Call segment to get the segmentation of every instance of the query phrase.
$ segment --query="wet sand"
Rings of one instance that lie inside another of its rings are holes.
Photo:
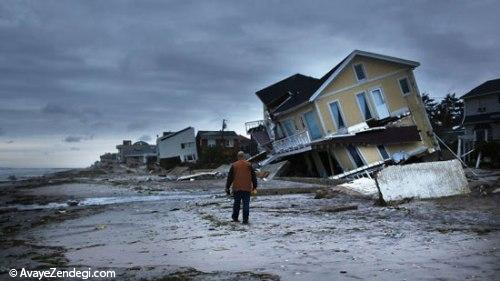
[[[394,207],[375,207],[373,201],[340,193],[332,199],[314,199],[314,194],[267,195],[251,198],[251,224],[247,226],[230,222],[231,200],[222,194],[224,179],[189,182],[158,183],[121,186],[91,183],[55,185],[28,189],[4,190],[1,197],[2,209],[0,219],[2,230],[1,279],[9,268],[84,267],[115,269],[121,280],[180,278],[187,280],[345,280],[359,279],[380,280],[495,280],[500,273],[500,231],[499,193],[486,196],[463,196],[438,200],[416,201]],[[318,188],[312,185],[276,181],[263,184],[269,187],[273,185],[289,188]],[[20,211],[9,209],[20,204],[29,208],[49,203],[58,203],[52,208]],[[327,206],[357,205],[358,209],[339,212],[328,212]],[[63,207],[69,199],[78,201],[80,205]]]

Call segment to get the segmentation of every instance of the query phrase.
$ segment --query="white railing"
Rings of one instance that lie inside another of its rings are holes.
[[[309,146],[311,141],[308,131],[304,131],[297,134],[278,140],[274,141],[272,144],[273,148],[273,152],[274,154],[278,154],[287,152],[300,149]]]
[[[245,124],[246,132],[247,132],[252,129],[261,126],[265,126],[265,120],[257,120],[255,121],[246,122]]]

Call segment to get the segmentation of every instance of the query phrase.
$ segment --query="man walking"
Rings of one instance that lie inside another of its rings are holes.
[[[238,218],[240,209],[241,201],[243,201],[243,224],[248,224],[249,214],[249,205],[251,192],[257,188],[257,181],[254,169],[250,163],[246,161],[244,152],[239,151],[237,155],[238,160],[232,164],[227,178],[226,187],[226,194],[230,196],[230,188],[232,184],[234,201],[233,206],[232,220],[235,222],[239,222]]]

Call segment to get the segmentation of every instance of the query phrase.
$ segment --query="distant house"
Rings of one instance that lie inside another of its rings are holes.
[[[464,116],[463,125],[465,129],[465,133],[461,138],[463,142],[462,146],[463,154],[475,148],[479,142],[500,142],[500,79],[496,79],[485,82],[476,87],[461,97],[464,101]]]
[[[139,141],[132,144],[130,140],[124,140],[122,144],[116,146],[118,151],[117,158],[118,162],[122,163],[126,163],[130,165],[135,164],[146,164],[151,163],[156,161],[157,157],[156,145],[151,145],[143,141]]]
[[[102,155],[100,155],[100,162],[103,164],[110,164],[117,163],[118,155],[117,153],[106,153]]]
[[[252,156],[258,153],[258,146],[257,142],[253,139],[249,139],[241,135],[239,135],[239,150],[240,150]]]
[[[162,136],[157,138],[158,160],[161,166],[167,169],[181,162],[196,162],[198,158],[195,135],[193,127],[188,127],[184,129],[176,132],[164,132]]]
[[[241,137],[233,131],[198,131],[196,138],[196,145],[198,150],[198,154],[200,158],[207,162],[220,162],[215,160],[216,157],[221,160],[224,158],[227,160],[233,158],[236,154],[240,147]],[[221,151],[217,152],[221,155],[208,155],[215,150],[209,148],[217,148]]]

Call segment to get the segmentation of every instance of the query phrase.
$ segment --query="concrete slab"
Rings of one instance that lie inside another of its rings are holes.
[[[407,198],[433,198],[463,194],[470,192],[466,178],[460,162],[457,160],[444,161],[421,163],[398,166],[391,166],[384,169],[378,173],[377,178],[378,183],[382,196],[385,201],[395,201]]]

